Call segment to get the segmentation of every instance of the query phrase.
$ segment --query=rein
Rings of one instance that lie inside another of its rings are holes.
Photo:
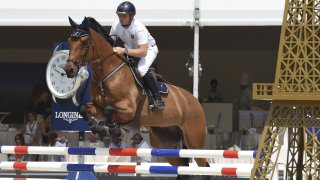
[[[71,62],[75,64],[78,68],[85,65],[90,64],[98,63],[99,65],[99,71],[97,72],[101,72],[103,66],[106,60],[107,60],[111,57],[117,53],[115,52],[113,52],[113,53],[102,58],[99,58],[90,62],[87,57],[90,46],[92,49],[93,53],[95,52],[95,48],[93,43],[92,42],[92,36],[88,32],[81,30],[77,30],[71,34],[71,38],[76,38],[78,39],[85,36],[89,36],[89,40],[88,38],[84,51],[82,53],[82,57],[80,61],[77,61],[69,59],[68,58],[67,62]],[[112,70],[108,73],[104,75],[99,79],[100,78],[96,79],[92,75],[91,81],[96,84],[100,89],[101,94],[103,97],[105,93],[104,92],[102,85],[103,82],[107,80],[117,72],[128,63],[122,58],[123,62],[117,66]]]
[[[90,64],[96,63],[100,63],[100,62],[105,60],[116,54],[116,52],[111,53],[113,54],[107,56],[103,58],[100,58],[91,62],[88,63]]]
[[[110,72],[103,76],[104,77],[100,79],[102,80],[95,80],[93,76],[92,77],[92,82],[98,85],[99,88],[100,86],[100,91],[102,96],[104,96],[104,91],[102,85],[103,82],[107,80],[119,70],[125,65],[127,64],[124,62],[121,63],[121,64],[116,67]]]
[[[100,89],[101,95],[103,96],[105,95],[104,90],[102,86],[102,83],[107,80],[117,72],[125,65],[128,64],[125,62],[123,62],[117,66],[112,70],[108,73],[102,76],[102,78],[98,79],[98,80],[93,77],[95,76],[92,76],[91,81],[96,84]],[[86,62],[86,64],[91,64],[98,63],[99,65],[98,71],[99,70],[101,72],[103,66],[106,61],[107,60],[114,55],[116,55],[116,51],[105,57],[96,59],[96,60],[90,62]],[[94,44],[92,44],[92,49],[93,53],[95,51],[94,46]],[[91,44],[91,37],[90,39],[90,43],[87,44]],[[85,50],[88,51],[88,49]],[[85,65],[84,63],[83,65]]]

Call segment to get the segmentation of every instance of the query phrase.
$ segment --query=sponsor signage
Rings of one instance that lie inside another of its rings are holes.
[[[62,100],[57,103],[56,104],[53,100],[52,105],[52,112],[51,129],[55,131],[90,131],[86,123],[83,118],[79,113],[76,106],[73,103],[71,99],[66,99],[68,100]]]

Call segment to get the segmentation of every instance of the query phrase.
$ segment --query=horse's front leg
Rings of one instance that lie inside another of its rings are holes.
[[[116,110],[113,106],[108,105],[107,107],[106,105],[104,112],[107,118],[106,124],[109,128],[109,133],[111,136],[115,136],[120,137],[121,135],[121,131],[119,126],[118,123],[115,122],[114,115],[117,111]]]
[[[84,119],[90,129],[94,134],[98,133],[101,137],[107,136],[109,132],[108,127],[104,126],[105,125],[105,121],[107,117],[104,114],[103,110],[95,105],[94,103],[90,102],[86,104],[79,107],[79,112]]]
[[[115,136],[117,137],[121,136],[121,132],[122,133],[120,129],[119,123],[125,123],[129,121],[127,120],[132,120],[134,117],[134,112],[135,112],[133,107],[132,104],[135,104],[131,101],[126,99],[127,100],[120,101],[116,103],[115,102],[113,106],[109,105],[107,105],[104,109],[104,113],[107,119],[106,120],[106,127],[107,125],[109,129],[109,133],[111,136]]]
[[[118,137],[121,136],[121,130],[119,124],[123,123],[127,123],[129,120],[133,120],[134,116],[134,111],[131,105],[129,104],[134,104],[128,100],[124,100],[116,103],[115,102],[113,106],[110,105],[106,106],[104,112],[107,118],[106,124],[109,128],[109,131],[110,135],[113,135]]]
[[[110,106],[106,106],[104,110],[101,108],[97,107],[94,103],[91,102],[79,107],[79,112],[87,123],[90,129],[94,134],[98,133],[99,135],[103,137],[107,135],[114,135],[119,137],[121,135],[121,131],[118,124],[114,121],[114,114],[116,111],[115,107]]]

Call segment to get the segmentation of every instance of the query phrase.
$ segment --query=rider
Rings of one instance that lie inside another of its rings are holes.
[[[113,24],[110,31],[110,36],[115,35],[121,39],[125,44],[125,48],[119,47],[114,47],[112,50],[118,54],[125,54],[129,56],[135,57],[139,57],[140,59],[138,63],[138,70],[143,79],[145,84],[150,90],[153,96],[154,102],[152,109],[154,110],[161,109],[165,109],[165,104],[160,95],[157,88],[157,84],[155,80],[150,72],[149,68],[155,59],[158,53],[158,50],[155,39],[152,37],[147,29],[141,22],[134,19],[136,12],[135,6],[129,1],[124,1],[118,5],[116,13],[117,13],[119,20]]]

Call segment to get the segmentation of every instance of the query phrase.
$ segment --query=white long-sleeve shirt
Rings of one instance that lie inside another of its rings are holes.
[[[130,49],[134,49],[138,48],[139,45],[146,44],[150,47],[156,44],[155,40],[151,35],[147,29],[140,21],[133,19],[129,27],[127,28],[123,27],[119,21],[115,22],[112,26],[109,34],[118,36],[125,44],[125,47]]]

